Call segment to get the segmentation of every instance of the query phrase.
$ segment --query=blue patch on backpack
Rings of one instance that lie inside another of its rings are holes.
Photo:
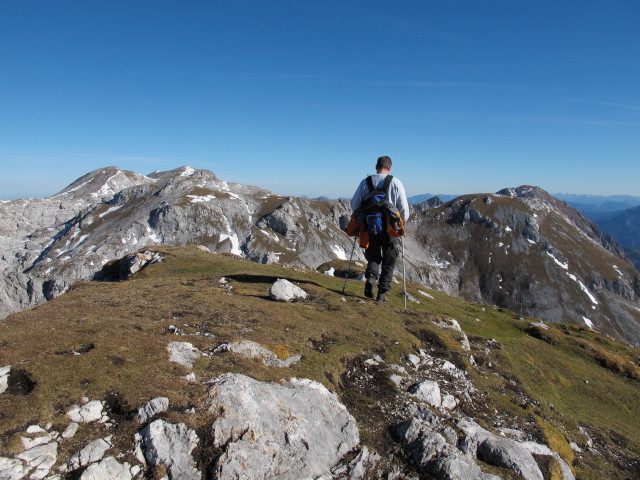
[[[369,235],[376,236],[381,234],[384,230],[384,224],[383,217],[382,213],[378,212],[378,213],[371,214],[366,216],[367,224],[367,230]]]

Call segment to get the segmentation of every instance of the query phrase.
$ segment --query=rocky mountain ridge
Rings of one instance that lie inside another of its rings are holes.
[[[0,202],[0,268],[3,273],[0,300],[3,315],[42,303],[67,290],[75,281],[93,279],[109,261],[150,245],[204,245],[212,251],[233,253],[260,263],[276,263],[314,269],[329,262],[349,259],[354,244],[342,231],[351,215],[348,200],[323,201],[283,196],[260,188],[221,181],[212,172],[184,167],[147,176],[110,167],[91,172],[50,198],[13,200]],[[404,243],[407,278],[468,300],[490,303],[551,321],[573,323],[596,328],[635,344],[640,343],[639,275],[616,244],[584,216],[536,187],[522,187],[493,194],[465,195],[444,204],[422,205],[410,218]],[[355,248],[354,260],[363,260],[362,250]]]
[[[387,306],[361,299],[361,282],[350,280],[343,294],[341,279],[311,271],[245,261],[234,255],[210,253],[203,247],[155,247],[113,263],[129,280],[117,282],[79,282],[67,293],[42,306],[9,316],[4,322],[0,350],[0,478],[96,479],[311,478],[318,480],[394,479],[514,479],[632,478],[638,471],[638,386],[640,367],[632,361],[639,351],[594,331],[574,326],[553,326],[488,305],[468,304],[410,281],[411,308],[403,310],[401,295],[393,294]],[[304,292],[297,302],[278,301],[274,286],[283,281]]]
[[[536,187],[523,186],[516,189],[505,189],[496,194],[466,195],[438,207],[416,213],[410,223],[409,232],[416,242],[407,242],[408,258],[432,258],[421,263],[435,263],[436,269],[423,267],[413,262],[414,274],[426,285],[438,285],[449,294],[461,296],[467,300],[488,302],[551,321],[576,323],[599,329],[632,342],[638,342],[638,294],[640,285],[637,272],[625,258],[621,248],[583,215]]]

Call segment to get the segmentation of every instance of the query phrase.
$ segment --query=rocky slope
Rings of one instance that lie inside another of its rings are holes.
[[[0,304],[3,315],[42,303],[64,292],[74,281],[94,278],[106,263],[148,245],[204,245],[212,251],[233,253],[260,263],[276,263],[314,269],[329,262],[348,259],[353,243],[342,231],[350,216],[349,202],[315,200],[280,196],[262,188],[224,182],[208,171],[186,167],[145,176],[111,167],[91,172],[51,198],[5,201],[0,204],[0,268],[3,274],[0,289]],[[637,270],[625,259],[617,245],[584,216],[535,187],[522,187],[491,195],[466,195],[440,206],[438,202],[419,206],[408,224],[405,242],[405,264],[408,278],[472,301],[482,301],[548,320],[590,326],[637,345],[640,340],[639,280]],[[361,249],[356,249],[354,259],[363,260]]]
[[[583,215],[536,187],[521,187],[502,191],[497,194],[466,195],[438,207],[414,214],[410,223],[406,257],[411,265],[413,275],[425,284],[472,301],[482,301],[552,321],[574,323],[598,329],[638,345],[640,338],[640,324],[638,295],[640,288],[639,274],[624,256],[621,248]]]
[[[511,479],[636,478],[640,470],[639,351],[589,329],[567,326],[554,327],[489,305],[470,304],[410,282],[407,289],[413,300],[405,310],[401,294],[392,294],[388,305],[362,300],[362,283],[351,279],[342,293],[342,280],[329,275],[245,261],[234,255],[208,253],[206,247],[162,248],[147,250],[110,266],[130,279],[118,282],[79,282],[66,294],[41,306],[4,319],[0,359],[0,478],[163,479],[301,478],[328,479]],[[272,285],[285,280],[305,293],[294,303],[280,301]]]
[[[3,315],[39,304],[65,291],[74,281],[91,279],[108,261],[130,253],[143,246],[164,244],[171,245],[202,244],[214,251],[235,253],[262,263],[279,262],[303,266],[318,265],[330,258],[346,258],[350,249],[350,241],[339,229],[348,219],[347,205],[344,201],[331,203],[281,196],[260,188],[220,181],[212,172],[184,167],[168,172],[155,172],[147,177],[110,166],[87,174],[56,195],[45,199],[26,199],[0,202],[1,266],[4,281],[0,288],[0,304]]]

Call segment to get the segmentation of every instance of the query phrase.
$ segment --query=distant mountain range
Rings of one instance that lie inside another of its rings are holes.
[[[564,201],[581,212],[600,227],[602,231],[614,237],[625,250],[625,254],[640,271],[640,222],[640,197],[625,195],[602,196],[563,194],[555,194],[554,196]]]
[[[606,218],[600,220],[596,220],[596,224],[604,231],[612,235],[626,248],[640,249],[640,206],[617,212]]]
[[[437,196],[443,203],[445,203],[458,197],[460,195],[454,194],[438,194],[424,193],[426,194],[421,194],[409,197],[408,196],[408,200],[410,204],[419,204],[429,200]]]
[[[587,208],[594,211],[613,211],[626,209],[640,205],[640,197],[628,195],[613,195],[607,196],[591,195],[571,194],[557,193],[552,195],[556,198],[569,204],[577,208],[576,205]]]

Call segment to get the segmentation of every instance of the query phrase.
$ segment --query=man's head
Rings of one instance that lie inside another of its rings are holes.
[[[388,173],[390,170],[392,166],[392,160],[387,156],[382,156],[377,159],[376,169],[377,173]]]

